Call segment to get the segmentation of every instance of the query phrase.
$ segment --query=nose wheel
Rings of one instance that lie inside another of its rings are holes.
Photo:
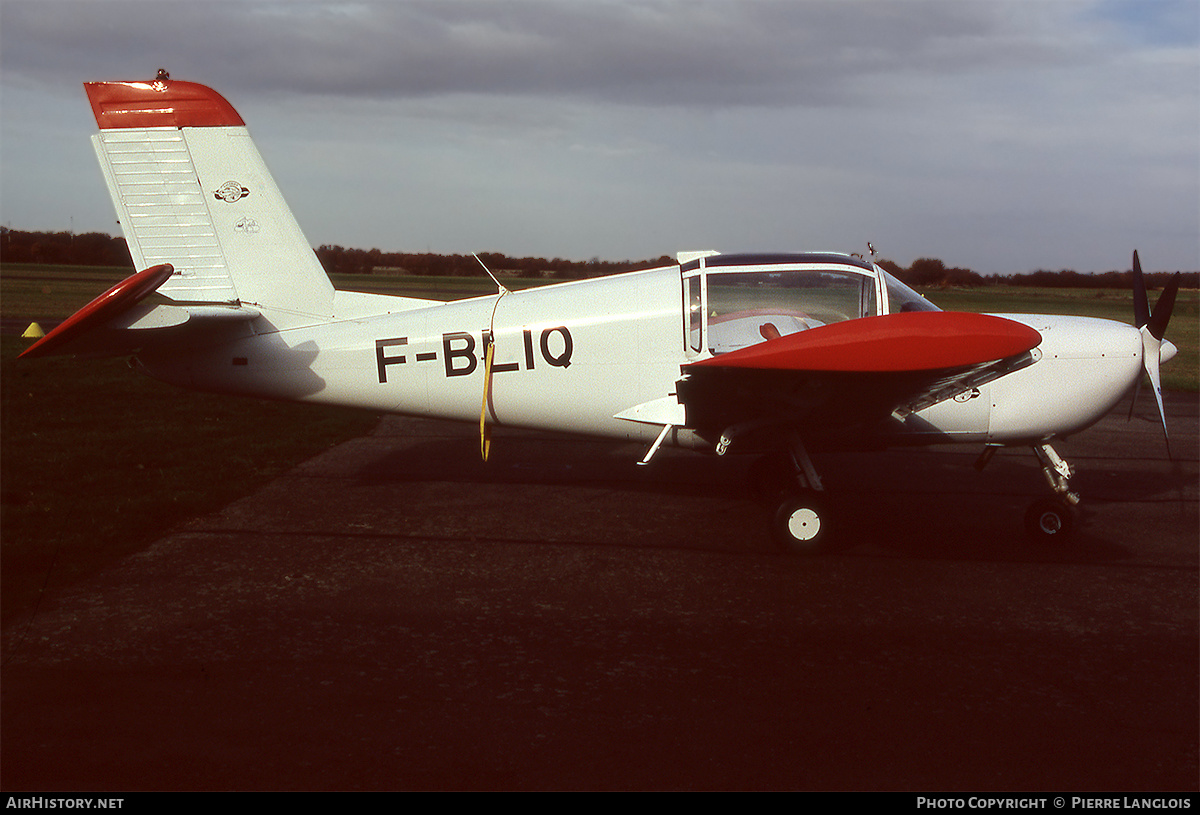
[[[1025,528],[1027,535],[1035,541],[1050,542],[1062,542],[1071,537],[1076,529],[1078,518],[1078,513],[1075,507],[1065,500],[1055,497],[1041,499],[1033,503],[1028,509],[1025,515]]]

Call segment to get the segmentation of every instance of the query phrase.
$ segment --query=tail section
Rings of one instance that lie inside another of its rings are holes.
[[[327,321],[333,316],[334,289],[256,149],[241,118],[223,97],[203,85],[171,80],[162,72],[155,82],[97,82],[84,84],[100,130],[92,139],[136,268],[171,264],[176,270],[157,291],[180,304],[245,304],[254,307],[280,329]]]

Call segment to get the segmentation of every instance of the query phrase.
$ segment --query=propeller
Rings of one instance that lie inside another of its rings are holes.
[[[1175,274],[1164,288],[1153,310],[1149,309],[1145,281],[1136,249],[1133,254],[1134,309],[1136,326],[1141,333],[1143,352],[1143,368],[1148,376],[1156,398],[1168,451],[1170,457],[1169,439],[1163,402],[1160,369],[1166,328],[1171,316],[1179,284],[1179,273]],[[1130,409],[1130,417],[1140,389],[1141,380],[1139,376]],[[1173,356],[1173,346],[1169,355]]]

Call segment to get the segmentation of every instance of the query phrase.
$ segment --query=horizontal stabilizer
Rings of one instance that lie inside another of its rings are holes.
[[[155,302],[146,299],[158,286],[163,275],[171,275],[171,265],[163,265],[135,274],[85,306],[20,355],[34,357],[55,355],[108,356],[127,354],[155,345],[181,345],[203,333],[208,334],[227,326],[248,322],[260,316],[260,312],[243,304],[177,303],[170,300]]]
[[[131,309],[160,286],[173,274],[174,270],[170,264],[161,264],[136,273],[117,284],[90,302],[22,353],[21,357],[47,356],[62,352],[63,348],[74,339],[90,331],[104,326]]]

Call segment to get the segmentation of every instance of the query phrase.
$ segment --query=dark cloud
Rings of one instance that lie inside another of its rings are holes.
[[[168,67],[174,75],[245,90],[400,98],[455,94],[546,95],[644,105],[855,105],[877,100],[895,75],[985,70],[1018,61],[1027,66],[1069,59],[1061,44],[1038,38],[1037,26],[986,3],[704,2],[445,2],[333,3],[15,2],[3,5],[3,65],[28,80],[76,79],[80,76],[150,76],[157,67]]]
[[[112,216],[84,136],[95,128],[78,84],[85,80],[150,78],[160,66],[177,78],[213,85],[241,110],[314,243],[610,258],[650,256],[685,248],[859,249],[869,237],[902,263],[927,253],[982,271],[1026,271],[1039,266],[1104,270],[1120,264],[1138,244],[1169,268],[1196,267],[1200,216],[1200,68],[1197,3],[1096,0],[1045,2],[934,0],[625,1],[439,0],[358,3],[0,0],[0,51],[5,219],[19,228],[112,228]]]

